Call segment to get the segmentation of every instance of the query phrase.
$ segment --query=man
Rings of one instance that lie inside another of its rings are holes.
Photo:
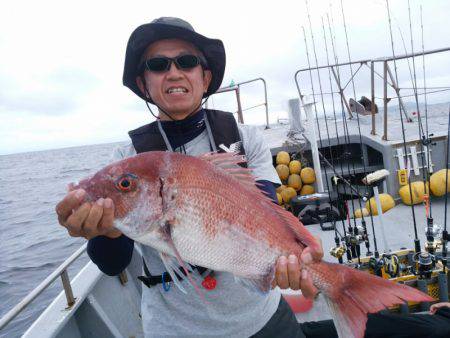
[[[132,33],[127,46],[123,80],[125,85],[145,101],[158,107],[157,121],[129,132],[133,143],[117,150],[115,154],[116,160],[146,151],[157,150],[177,151],[190,155],[195,155],[218,150],[222,144],[228,148],[233,144],[241,144],[241,152],[246,155],[248,167],[252,169],[263,191],[276,200],[273,183],[279,183],[272,161],[270,152],[256,128],[238,126],[230,113],[202,109],[202,100],[212,94],[220,87],[225,69],[225,52],[222,42],[196,33],[190,24],[178,18],[160,18],[141,26]],[[145,335],[149,337],[169,336],[274,337],[305,337],[288,305],[280,296],[280,289],[274,289],[265,295],[240,285],[230,273],[213,272],[209,277],[215,283],[203,285],[207,289],[209,302],[205,304],[195,292],[184,294],[175,287],[167,291],[170,280],[156,251],[149,247],[141,245],[145,275],[140,278],[144,283],[142,298],[142,320]],[[134,243],[113,227],[114,207],[111,200],[105,196],[92,204],[83,201],[85,191],[77,190],[69,193],[56,207],[60,224],[67,228],[70,236],[81,236],[89,239],[88,252],[93,262],[107,275],[116,275],[126,268],[131,259]],[[277,262],[273,285],[282,288],[301,289],[305,296],[314,297],[317,292],[305,270],[301,270],[297,257],[293,256],[281,257]],[[306,248],[301,257],[304,264],[321,259],[323,254]],[[194,267],[198,272],[207,275],[202,267]]]

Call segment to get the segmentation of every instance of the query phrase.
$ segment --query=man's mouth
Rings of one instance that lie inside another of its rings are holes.
[[[186,88],[182,87],[171,87],[166,90],[167,95],[168,94],[181,93],[186,93],[189,91]]]

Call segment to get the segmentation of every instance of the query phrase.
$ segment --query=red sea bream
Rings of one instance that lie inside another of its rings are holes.
[[[283,255],[295,254],[299,257],[304,247],[317,245],[313,237],[295,216],[275,204],[258,189],[250,171],[237,165],[244,158],[231,154],[207,154],[198,158],[170,152],[147,152],[109,165],[90,178],[82,181],[75,188],[85,188],[89,200],[94,201],[100,197],[113,199],[115,207],[115,227],[134,240],[158,250],[170,273],[175,265],[187,266],[184,262],[209,268],[213,270],[230,272],[264,292],[268,291],[274,276],[274,268],[277,258]],[[363,337],[368,313],[380,311],[386,307],[406,301],[431,301],[432,298],[412,288],[391,282],[345,266],[322,261],[305,266],[315,285],[326,297],[340,338]]]

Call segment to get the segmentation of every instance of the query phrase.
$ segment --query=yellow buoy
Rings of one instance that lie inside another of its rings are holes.
[[[280,206],[283,202],[283,200],[281,194],[277,192],[276,194],[277,196],[278,203]]]
[[[282,193],[280,192],[285,189],[286,187],[287,189],[287,186],[282,184],[281,186],[280,184],[280,186],[276,188],[276,192],[278,193]]]
[[[288,187],[282,191],[281,194],[282,199],[285,203],[289,203],[291,199],[297,195],[295,189],[291,187]]]
[[[300,195],[305,195],[314,194],[315,190],[314,186],[310,185],[304,184],[301,189],[300,191]]]
[[[301,168],[301,162],[297,160],[294,160],[290,162],[289,165],[290,174],[300,174]]]
[[[384,213],[391,209],[395,206],[395,202],[392,196],[386,193],[384,193],[379,195],[381,204],[382,212]],[[368,211],[368,212],[372,211],[372,215],[378,215],[377,206],[374,198],[373,196],[368,202],[367,200],[365,207]],[[370,200],[370,208],[369,206],[369,202]]]
[[[288,186],[293,188],[296,190],[300,190],[302,186],[302,182],[300,176],[297,174],[291,174],[288,179]]]
[[[276,166],[276,170],[280,179],[282,180],[286,180],[289,176],[289,169],[287,165],[285,164],[279,164]]]
[[[422,181],[417,181],[411,183],[407,185],[402,186],[399,190],[399,194],[401,199],[403,203],[407,205],[411,205],[411,195],[412,193],[412,203],[414,204],[418,204],[423,202],[424,200],[424,196],[425,194],[429,194],[429,186],[427,182],[426,186]],[[411,187],[411,193],[410,191],[410,185]],[[426,187],[426,192],[425,189],[425,185]]]
[[[362,218],[362,214],[364,217],[369,216],[369,211],[365,208],[359,209],[359,208],[354,211],[354,217],[357,218]]]
[[[277,153],[276,160],[276,164],[280,164],[289,165],[290,159],[290,154],[285,151],[281,151]]]
[[[310,167],[306,167],[301,170],[301,174],[300,174],[302,182],[305,184],[310,184],[314,183],[316,179],[314,170]]]
[[[448,181],[447,190],[446,187],[446,174],[445,176],[446,169],[442,169],[432,174],[430,178],[430,189],[433,194],[434,195],[439,197],[444,195],[447,193],[445,192],[450,192],[450,169],[449,171],[448,176]]]

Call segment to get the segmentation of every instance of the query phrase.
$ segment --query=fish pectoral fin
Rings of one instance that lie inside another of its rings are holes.
[[[194,280],[191,273],[192,269],[189,272],[188,263],[184,262],[177,248],[176,247],[172,237],[172,229],[173,223],[167,221],[161,228],[161,233],[163,237],[166,242],[171,248],[174,254],[175,258],[179,265],[184,271],[187,278],[189,282],[194,288],[196,292],[202,299],[206,301],[206,300],[198,285]],[[169,265],[169,267],[173,267],[173,265]],[[178,278],[175,278],[174,280],[174,281]],[[183,275],[181,272],[180,270],[181,275]]]
[[[177,275],[182,279],[186,278],[185,277],[185,276],[179,269],[174,258],[164,253],[160,252],[160,257],[167,271],[171,277],[174,283],[183,293],[187,294],[186,290],[185,290],[180,281]]]

